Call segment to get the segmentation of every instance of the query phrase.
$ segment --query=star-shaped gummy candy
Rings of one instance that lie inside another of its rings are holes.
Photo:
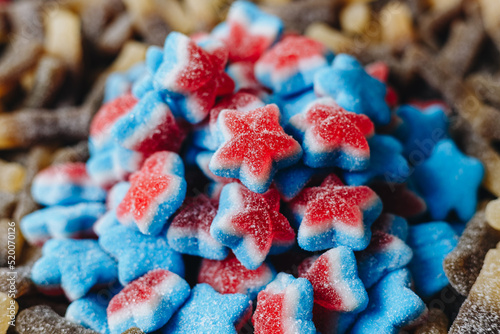
[[[151,236],[143,234],[136,230],[130,228],[121,224],[116,224],[103,231],[99,238],[99,243],[101,247],[118,261],[119,282],[124,285],[152,270],[160,268],[168,270],[180,275],[184,275],[184,265],[181,254],[174,251],[170,248],[164,235]]]
[[[361,250],[367,247],[371,236],[370,227],[380,214],[382,209],[382,204],[378,196],[369,188],[365,186],[352,187],[344,185],[336,175],[331,174],[324,179],[320,186],[306,188],[289,203],[295,218],[300,224],[298,235],[298,243],[301,248],[310,251],[315,251],[327,249],[341,245],[357,250]]]
[[[314,89],[317,95],[322,96],[330,96],[342,107],[347,110],[359,114],[366,114],[377,125],[384,125],[389,123],[391,118],[390,109],[385,101],[386,89],[385,84],[370,76],[359,62],[354,57],[344,54],[340,54],[335,57],[330,68],[321,69],[316,73],[314,83]]]
[[[253,192],[264,193],[269,187],[276,170],[296,163],[302,157],[302,150],[300,144],[284,132],[279,123],[280,113],[276,105],[272,104],[243,113],[235,110],[225,110],[220,113],[218,119],[218,129],[223,139],[223,143],[215,153],[210,162],[209,168],[214,174],[219,176],[237,178]]]
[[[42,251],[42,256],[34,265],[32,270],[31,279],[39,289],[48,293],[55,293],[60,287],[71,301],[81,298],[94,286],[100,284],[108,284],[117,280],[117,266],[115,261],[99,247],[97,241],[93,240],[51,239],[44,244]]]
[[[172,316],[181,306],[188,297],[190,293],[190,288],[187,282],[179,276],[167,270],[162,269],[158,269],[148,273],[127,285],[115,296],[111,300],[108,306],[107,311],[108,321],[111,334],[120,334],[128,329],[132,327],[137,327],[148,333],[156,330],[165,325]]]
[[[295,240],[295,234],[288,221],[279,211],[280,203],[280,194],[275,188],[261,195],[253,192],[238,183],[232,183],[224,186],[220,197],[219,210],[211,226],[211,235],[218,241],[232,249],[239,261],[247,268],[253,270],[258,268],[263,262],[269,253],[280,253],[292,246]]]
[[[256,334],[264,334],[271,333],[278,334],[293,333],[312,334],[317,333],[312,319],[313,301],[313,290],[311,284],[307,279],[301,278],[296,279],[292,275],[284,273],[279,273],[274,281],[269,284],[266,289],[260,292],[258,296],[257,307],[252,319]]]
[[[214,200],[203,194],[193,197],[187,197],[169,227],[167,233],[168,244],[175,250],[181,253],[193,255],[215,260],[223,260],[228,255],[228,248],[217,241],[210,235],[210,226],[217,213],[218,205],[218,201]]]
[[[130,180],[131,186],[124,198],[116,210],[118,220],[125,225],[131,225],[135,223],[141,232],[145,234],[156,235],[161,231],[167,220],[180,206],[185,198],[186,190],[186,182],[184,178],[184,169],[182,159],[176,154],[172,152],[161,151],[154,154],[147,159],[140,170],[131,175]]]
[[[435,147],[429,159],[416,167],[413,176],[417,190],[420,191],[426,202],[430,213],[433,219],[445,219],[450,212],[454,210],[462,221],[467,221],[473,216],[476,211],[478,192],[484,173],[484,169],[480,161],[474,158],[467,156],[460,152],[452,140],[447,139],[439,142]]]
[[[162,330],[163,334],[183,334],[187,333],[210,334],[235,334],[251,315],[252,309],[252,303],[248,297],[242,294],[227,294],[223,295],[216,292],[213,288],[206,284],[198,284],[192,290],[191,295],[182,307],[170,320]]]
[[[410,324],[424,314],[426,307],[424,303],[411,289],[411,277],[410,272],[406,269],[401,269],[388,274],[371,289],[369,295],[369,306],[359,316],[350,333],[357,334],[382,333],[398,333],[401,328]]]
[[[368,301],[368,296],[362,281],[358,278],[356,261],[353,251],[345,247],[341,246],[336,248],[331,249],[317,258],[306,259],[299,267],[299,275],[307,279],[311,282],[314,292],[314,302],[329,310],[344,312],[358,312],[366,308]]]
[[[198,276],[198,283],[207,283],[217,291],[224,294],[231,293],[240,293],[248,295],[251,300],[255,299],[259,291],[266,287],[273,279],[275,275],[274,269],[268,264],[264,263],[255,270],[250,270],[244,267],[232,253],[225,259],[220,261],[205,259],[202,262]]]
[[[314,168],[334,166],[349,170],[362,170],[368,166],[370,151],[367,139],[374,134],[374,125],[367,116],[349,112],[338,106],[331,98],[325,98],[314,101],[307,107],[305,112],[297,114],[289,120],[288,130],[301,142],[304,152],[304,164]]]

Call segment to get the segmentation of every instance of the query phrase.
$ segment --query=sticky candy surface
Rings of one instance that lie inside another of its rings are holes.
[[[322,44],[306,37],[290,35],[285,37],[260,57],[255,66],[255,74],[260,83],[269,88],[276,94],[285,96],[295,94],[313,87],[314,75],[319,69],[326,68],[330,59],[333,58],[333,54]]]
[[[375,135],[368,141],[370,149],[370,159],[366,169],[359,171],[346,171],[343,175],[347,184],[352,185],[356,185],[369,184],[369,182],[377,179],[380,180],[393,183],[401,183],[405,181],[410,174],[410,168],[406,159],[402,156],[403,148],[399,141],[390,136],[382,135]]]
[[[99,238],[99,244],[104,250],[115,258],[118,263],[118,276],[121,284],[125,285],[152,270],[157,269],[165,269],[182,276],[184,275],[184,264],[181,255],[170,248],[164,235],[162,234],[155,236],[145,235],[121,224],[117,224],[108,228],[102,232]]]
[[[217,213],[218,205],[218,201],[211,199],[203,194],[193,197],[187,197],[183,204],[173,219],[168,229],[167,234],[168,244],[175,250],[181,253],[199,256],[207,259],[222,260],[228,255],[228,248],[217,241],[210,235],[210,226]]]
[[[143,96],[130,112],[127,117],[120,118],[113,126],[111,130],[113,136],[122,146],[128,149],[142,152],[149,155],[155,152],[164,150],[171,151],[177,151],[179,150],[185,135],[176,122],[168,104],[164,100],[162,94],[158,92],[150,92]]]
[[[484,169],[480,161],[474,158],[466,156],[460,152],[452,140],[442,140],[435,147],[429,159],[416,167],[413,177],[417,184],[418,189],[422,194],[427,204],[430,213],[433,219],[444,219],[453,209],[461,220],[466,221],[472,217],[476,209],[477,201],[477,190],[482,180],[484,173]]]
[[[191,333],[210,334],[214,333],[227,334],[236,334],[240,325],[246,321],[251,314],[252,303],[248,297],[242,294],[227,294],[223,295],[218,293],[207,284],[198,284],[192,289],[191,294],[180,310],[176,313],[162,330],[162,333],[177,334]]]
[[[296,279],[290,274],[280,273],[273,282],[268,285],[265,290],[261,291],[258,296],[257,305],[253,318],[254,329],[256,334],[273,333],[302,333],[317,333],[312,319],[313,297],[313,290],[310,282],[303,278]]]
[[[344,312],[358,312],[366,308],[368,301],[368,296],[364,286],[358,276],[356,262],[353,251],[343,246],[331,249],[316,259],[306,260],[299,270],[300,276],[306,278],[311,282],[314,292],[314,302],[330,310]]]
[[[93,236],[92,232],[94,223],[106,212],[106,206],[102,203],[83,203],[67,206],[54,206],[45,208],[34,212],[23,217],[20,223],[20,227],[23,235],[30,244],[41,245],[46,241],[52,238],[60,239],[73,238],[87,238]]]
[[[184,168],[181,158],[175,153],[162,151],[156,153],[147,159],[142,166],[141,170],[131,175],[130,180],[131,186],[124,199],[117,208],[117,216],[119,221],[126,225],[136,224],[140,231],[145,234],[155,235],[159,233],[165,224],[167,219],[180,207],[185,196],[186,190],[186,183],[184,179]]]
[[[361,313],[351,331],[352,334],[371,333],[398,333],[401,328],[413,322],[426,312],[426,307],[424,303],[411,289],[411,279],[410,272],[406,269],[401,269],[391,273],[386,276],[370,290],[369,295],[370,302],[366,310]]]
[[[137,327],[146,332],[150,332],[160,328],[164,325],[181,306],[188,297],[190,293],[189,285],[179,276],[167,270],[161,269],[157,269],[148,273],[124,287],[110,302],[107,309],[108,322],[111,334],[120,334],[124,331],[132,327]]]
[[[362,65],[354,57],[344,54],[340,54],[335,57],[330,68],[319,70],[315,76],[314,83],[314,89],[317,95],[322,96],[331,96],[340,106],[348,111],[366,115],[377,125],[383,125],[389,123],[390,119],[390,109],[385,101],[386,89],[385,84],[367,74]]]
[[[253,62],[257,61],[264,51],[270,47],[281,35],[283,28],[283,24],[280,19],[276,17],[263,12],[255,5],[247,1],[240,1],[235,2],[231,7],[225,22],[221,23],[213,30],[212,35],[226,44],[229,50],[229,58],[231,62],[248,61]]]
[[[331,174],[323,180],[320,186],[306,188],[295,198],[289,204],[295,218],[300,224],[298,235],[298,243],[301,248],[312,251],[328,249],[341,244],[354,250],[362,250],[368,246],[371,235],[370,226],[381,213],[382,207],[379,197],[369,188],[364,186],[356,187],[344,186],[336,175]]]
[[[288,221],[279,211],[280,201],[279,194],[274,188],[261,195],[252,192],[239,183],[232,183],[224,186],[220,197],[219,210],[213,221],[210,232],[216,240],[232,249],[239,261],[248,269],[257,269],[263,262],[270,252],[276,253],[283,252],[293,245],[295,238],[295,234]]]
[[[450,225],[444,222],[432,222],[411,226],[408,241],[409,246],[411,246],[414,252],[414,256],[412,261],[409,266],[414,278],[416,292],[423,298],[428,298],[438,292],[449,283],[444,271],[443,262],[446,256],[454,249],[458,242],[458,238]]]
[[[224,142],[213,156],[209,166],[211,171],[218,176],[237,178],[252,191],[262,193],[267,190],[277,169],[289,166],[298,161],[302,155],[302,149],[296,141],[285,133],[279,124],[280,113],[276,105],[269,105],[244,113],[232,110],[224,110],[219,114],[217,125]]]
[[[237,293],[246,294],[252,301],[256,298],[258,293],[263,289],[274,279],[275,275],[274,269],[268,264],[264,263],[254,270],[250,270],[244,267],[232,253],[226,259],[218,261],[214,260],[204,259],[201,265],[198,276],[198,283],[204,283],[208,284],[221,294],[232,294]]]
[[[339,106],[330,98],[317,100],[309,105],[304,112],[290,118],[288,130],[301,142],[304,152],[304,163],[313,168],[335,166],[349,170],[359,170],[367,167],[370,156],[370,150],[366,139],[374,134],[374,125],[367,116],[348,112]]]
[[[34,200],[43,205],[65,205],[83,202],[104,201],[107,192],[93,182],[87,173],[84,163],[66,163],[52,166],[43,170],[34,178],[31,191]]]
[[[70,300],[75,300],[81,298],[94,286],[100,284],[107,284],[111,283],[117,279],[117,267],[116,262],[99,247],[97,241],[91,240],[75,240],[69,239],[61,240],[53,239],[46,242],[42,250],[42,256],[34,265],[32,270],[31,279],[39,289],[49,294],[56,293],[61,288]]]

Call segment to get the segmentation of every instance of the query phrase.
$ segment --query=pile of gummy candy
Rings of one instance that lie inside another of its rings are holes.
[[[32,184],[33,199],[46,207],[23,218],[20,229],[30,244],[43,245],[42,257],[34,264],[31,278],[39,290],[50,295],[65,294],[71,301],[66,318],[101,333],[121,333],[134,326],[145,332],[180,333],[317,333],[395,333],[418,325],[428,316],[426,302],[448,284],[442,265],[443,258],[456,246],[460,230],[476,211],[478,189],[483,176],[482,163],[461,153],[448,134],[447,108],[442,103],[421,101],[399,107],[397,92],[386,84],[389,70],[382,62],[364,66],[347,54],[334,55],[320,43],[300,35],[283,33],[283,23],[247,1],[236,1],[230,9],[227,20],[210,32],[189,37],[175,32],[169,34],[163,49],[150,46],[144,64],[139,64],[126,73],[115,73],[108,79],[105,102],[91,124],[90,146],[91,156],[87,163],[70,163],[53,166],[39,173]],[[209,182],[201,182],[195,171],[201,171]]]

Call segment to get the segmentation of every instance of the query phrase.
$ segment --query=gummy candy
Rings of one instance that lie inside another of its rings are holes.
[[[183,201],[186,193],[186,182],[184,179],[184,167],[181,159],[176,153],[162,151],[154,154],[147,159],[139,171],[131,175],[130,180],[131,186],[124,198],[117,208],[117,217],[120,222],[126,225],[136,224],[140,231],[145,234],[154,235],[158,234],[165,224],[167,219],[179,208]]]
[[[188,297],[190,292],[189,285],[179,276],[167,270],[161,269],[157,269],[150,272],[125,286],[118,294],[111,299],[107,309],[108,322],[111,334],[119,334],[131,327],[137,327],[146,332],[151,332],[163,326],[181,306]]]
[[[312,318],[313,298],[313,290],[310,282],[303,278],[296,279],[291,275],[283,273],[279,273],[277,277],[262,291],[258,295],[257,307],[253,316],[253,322],[256,334],[273,333],[309,333],[314,334],[316,331]]]
[[[301,142],[304,152],[304,163],[313,168],[335,166],[349,170],[361,170],[367,168],[370,155],[370,151],[366,138],[372,137],[374,130],[373,124],[367,116],[348,112],[339,106],[331,98],[324,98],[311,103],[307,106],[305,111],[290,118],[287,129]]]
[[[330,310],[345,312],[358,312],[366,308],[368,301],[368,296],[364,286],[358,277],[356,261],[354,254],[351,250],[342,246],[330,249],[317,258],[306,259],[299,269],[299,275],[307,279],[311,282],[314,292],[314,302]]]
[[[298,243],[301,248],[311,251],[327,249],[340,245],[352,248],[354,250],[361,250],[367,247],[371,238],[370,226],[381,213],[382,207],[379,197],[367,186],[353,187],[344,186],[338,177],[334,174],[330,174],[324,180],[320,186],[306,188],[297,196],[289,204],[295,218],[300,224],[298,234]]]
[[[210,232],[214,239],[231,248],[238,259],[245,267],[251,270],[257,269],[263,262],[269,253],[278,253],[283,252],[292,246],[295,240],[295,233],[284,216],[279,212],[280,198],[277,190],[271,189],[262,195],[252,192],[239,183],[233,183],[225,185],[220,196],[219,209],[212,223]]]
[[[217,176],[237,178],[253,192],[264,193],[269,187],[276,170],[292,165],[302,157],[302,149],[296,141],[285,133],[279,124],[280,113],[277,105],[267,105],[267,106],[243,113],[233,110],[224,110],[219,114],[217,125],[224,142],[214,154],[209,165],[211,171]]]
[[[178,212],[173,219],[167,231],[167,237],[168,243],[172,249],[184,254],[196,255],[207,259],[218,260],[223,260],[228,255],[228,249],[213,238],[210,233],[210,226],[217,213],[218,205],[218,201],[208,198],[205,194],[201,194],[194,197],[187,197]]]
[[[224,294],[242,293],[247,295],[252,301],[256,298],[258,293],[263,289],[274,279],[275,273],[273,268],[265,262],[254,270],[250,270],[244,267],[232,253],[227,258],[219,261],[206,259],[203,259],[198,276],[198,283],[206,283],[213,287],[218,292]]]
[[[207,284],[198,284],[192,289],[191,294],[180,310],[176,313],[162,330],[162,333],[176,334],[187,333],[191,333],[210,334],[214,333],[227,334],[236,334],[241,325],[251,316],[252,308],[252,303],[248,297],[242,294],[219,294]]]
[[[73,204],[81,202],[86,202],[103,201],[106,196],[106,191],[93,183],[86,171],[85,163],[69,163],[65,164],[55,165],[45,169],[36,175],[33,181],[31,193],[35,201],[44,205],[64,205]]]

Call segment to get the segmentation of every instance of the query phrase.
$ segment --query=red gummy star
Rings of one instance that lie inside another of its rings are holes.
[[[298,240],[301,247],[312,251],[331,248],[340,243],[357,251],[363,249],[368,245],[370,237],[370,225],[379,216],[381,208],[380,198],[368,187],[364,186],[353,187],[344,185],[336,175],[330,173],[319,187],[305,188],[290,204],[295,216],[301,221]],[[372,208],[376,209],[367,216],[365,213]]]
[[[225,140],[224,144],[216,151],[210,162],[210,169],[214,174],[219,176],[239,178],[249,189],[255,192],[262,193],[268,189],[276,168],[284,168],[299,160],[302,154],[301,146],[291,136],[287,135],[279,124],[280,112],[276,105],[272,104],[244,113],[234,110],[225,110],[220,113],[218,120],[218,126]]]
[[[232,253],[225,259],[221,261],[203,259],[198,277],[198,283],[206,283],[212,286],[218,293],[227,294],[241,293],[245,294],[250,293],[256,294],[259,290],[270,282],[273,278],[273,274],[269,266],[265,262],[255,270],[250,270],[243,266]]]
[[[303,146],[305,147],[306,165],[308,156],[311,155],[311,160],[315,160],[318,158],[312,155],[334,153],[341,151],[350,156],[354,156],[358,160],[368,161],[370,153],[369,146],[366,138],[371,137],[374,133],[374,126],[370,119],[365,115],[349,112],[337,105],[332,99],[327,98],[319,100],[309,107],[305,113],[301,113],[294,116],[290,119],[290,125],[296,131],[300,133],[303,138]],[[312,167],[325,167],[315,165]]]

